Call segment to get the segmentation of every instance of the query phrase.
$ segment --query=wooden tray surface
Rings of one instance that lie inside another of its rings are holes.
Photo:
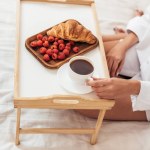
[[[47,62],[43,60],[43,55],[39,53],[39,48],[36,49],[36,50],[31,47],[30,44],[33,41],[37,39],[37,36],[38,34],[47,35],[47,31],[51,29],[53,27],[49,28],[28,38],[27,39],[25,42],[25,45],[27,49],[41,64],[50,69],[53,69],[58,68],[65,63],[71,59],[72,57],[80,55],[85,53],[91,50],[92,50],[98,46],[98,42],[99,43],[97,38],[95,37],[96,38],[96,42],[94,44],[90,44],[83,42],[85,43],[81,42],[75,42],[75,46],[79,47],[79,52],[75,53],[71,50],[69,56],[67,57],[63,60],[52,60],[52,59],[48,61]],[[64,22],[66,22],[65,20]]]

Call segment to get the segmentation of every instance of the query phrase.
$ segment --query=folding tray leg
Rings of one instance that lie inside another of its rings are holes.
[[[20,122],[21,112],[21,108],[17,108],[17,116],[16,129],[16,145],[19,145],[20,143],[19,139],[20,129]]]
[[[101,125],[102,125],[102,123],[106,110],[100,110],[96,124],[94,133],[92,135],[90,142],[92,145],[96,144],[97,140],[97,137],[99,133]]]

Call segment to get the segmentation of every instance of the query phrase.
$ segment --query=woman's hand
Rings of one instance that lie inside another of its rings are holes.
[[[122,40],[124,41],[119,42],[106,54],[106,58],[108,63],[108,67],[110,72],[111,77],[115,77],[121,70],[123,65],[126,51],[140,40],[138,38],[133,32],[129,32],[131,33],[128,33],[126,37]]]
[[[119,42],[116,46],[111,49],[106,55],[107,62],[109,71],[110,71],[110,75],[111,77],[115,77],[121,70],[124,62],[125,54],[126,50],[123,44],[121,43],[123,42]]]
[[[135,95],[139,94],[140,90],[140,81],[136,80],[128,80],[117,78],[107,78],[109,79],[105,78],[103,79],[97,78],[93,78],[93,80],[91,80],[87,81],[87,85],[91,86],[96,93],[100,98],[107,99],[113,99],[122,98],[128,95]]]

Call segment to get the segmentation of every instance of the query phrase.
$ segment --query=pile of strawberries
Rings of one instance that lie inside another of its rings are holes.
[[[51,60],[63,60],[67,57],[68,57],[71,51],[75,53],[77,53],[79,51],[79,47],[75,46],[75,43],[72,41],[68,41],[51,36],[44,35],[44,37],[42,34],[38,34],[36,38],[37,38],[36,40],[31,42],[30,45],[33,49],[37,51],[38,50],[40,51],[38,52],[42,55],[44,61],[45,60],[47,62]]]

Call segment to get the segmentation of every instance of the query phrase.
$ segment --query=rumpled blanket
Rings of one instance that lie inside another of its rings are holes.
[[[150,127],[149,123],[145,122],[126,122],[104,121],[99,135],[98,140],[96,145],[90,145],[89,142],[90,136],[86,135],[72,135],[50,134],[45,135],[43,134],[36,135],[32,134],[24,135],[20,135],[21,145],[17,146],[15,144],[16,118],[16,114],[13,103],[14,70],[15,54],[15,48],[16,16],[16,0],[0,0],[0,150],[66,150],[110,150],[150,150]],[[96,120],[85,117],[77,113],[72,110],[58,110],[46,109],[42,110],[36,109],[24,109],[22,112],[21,127],[80,127],[94,127]],[[134,15],[134,9],[139,8],[144,9],[149,2],[149,0],[142,0],[144,1],[136,0],[133,1],[129,0],[100,0],[102,1],[96,0],[97,12],[102,33],[113,33],[112,28],[117,25],[124,27],[129,19]]]

